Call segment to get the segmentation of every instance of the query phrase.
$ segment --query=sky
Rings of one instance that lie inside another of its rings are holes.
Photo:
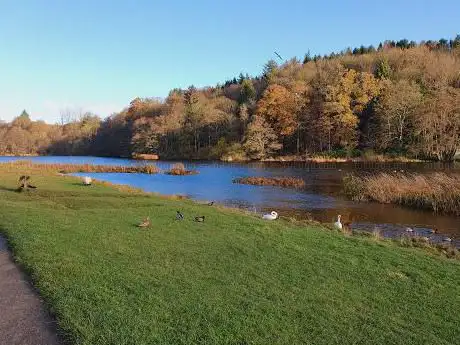
[[[9,121],[26,109],[33,119],[56,123],[65,109],[90,111],[104,117],[121,110],[135,97],[165,97],[171,88],[185,88],[192,84],[198,87],[215,84],[237,76],[240,72],[252,75],[260,74],[265,63],[270,59],[277,59],[274,50],[285,59],[303,56],[308,50],[313,54],[322,54],[362,45],[375,45],[387,39],[397,40],[404,38],[415,41],[454,37],[459,31],[460,0],[388,0],[384,1],[362,0],[310,1],[298,0],[197,0],[193,1],[133,0],[0,0],[0,119]]]

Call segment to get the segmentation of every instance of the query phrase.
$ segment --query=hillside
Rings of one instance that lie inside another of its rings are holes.
[[[163,158],[240,159],[261,159],[283,155],[309,156],[320,155],[337,157],[380,154],[452,161],[460,143],[460,34],[454,39],[415,43],[406,40],[382,42],[377,49],[371,46],[349,49],[323,57],[306,55],[303,61],[292,59],[281,64],[269,60],[260,76],[252,77],[243,75],[215,86],[198,89],[192,86],[185,90],[175,89],[164,100],[155,98],[133,100],[127,108],[102,121],[91,113],[63,117],[62,125],[51,125],[31,120],[25,112],[11,123],[0,125],[0,154],[88,154],[114,156],[130,156],[134,153],[157,153]]]

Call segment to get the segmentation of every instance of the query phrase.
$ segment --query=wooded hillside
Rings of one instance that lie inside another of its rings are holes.
[[[377,49],[371,46],[349,49],[323,57],[306,54],[304,60],[293,59],[279,64],[273,60],[267,62],[261,75],[253,77],[243,75],[215,86],[198,89],[191,85],[187,90],[173,89],[166,98],[134,99],[127,108],[102,121],[92,114],[84,114],[77,119],[58,125],[49,125],[39,121],[31,121],[25,112],[9,124],[0,124],[0,154],[89,154],[113,156],[130,156],[134,153],[158,153],[161,158],[218,159],[260,159],[282,155],[314,156],[321,155],[336,157],[381,154],[406,156],[447,161],[452,160],[460,145],[460,34],[454,39],[416,43],[405,40],[383,42]]]

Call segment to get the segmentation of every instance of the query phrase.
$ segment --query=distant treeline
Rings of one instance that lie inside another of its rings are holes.
[[[312,156],[319,155],[336,157],[381,154],[451,161],[460,145],[460,34],[454,39],[416,43],[406,40],[382,42],[377,48],[363,46],[324,56],[312,56],[306,54],[303,61],[293,59],[279,64],[273,60],[268,61],[261,75],[256,77],[243,75],[213,87],[173,89],[165,99],[134,99],[127,108],[101,121],[97,116],[88,113],[57,125],[49,125],[39,121],[31,121],[26,111],[10,123],[0,124],[0,154],[44,154],[130,156],[136,153],[156,153],[162,158],[215,159],[260,159],[285,155]]]

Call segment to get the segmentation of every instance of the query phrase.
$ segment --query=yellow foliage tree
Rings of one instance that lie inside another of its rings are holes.
[[[296,115],[297,107],[295,93],[291,92],[283,86],[275,84],[269,86],[260,100],[257,104],[257,109],[256,114],[263,117],[276,131],[277,135],[284,136],[292,135],[297,129]]]

